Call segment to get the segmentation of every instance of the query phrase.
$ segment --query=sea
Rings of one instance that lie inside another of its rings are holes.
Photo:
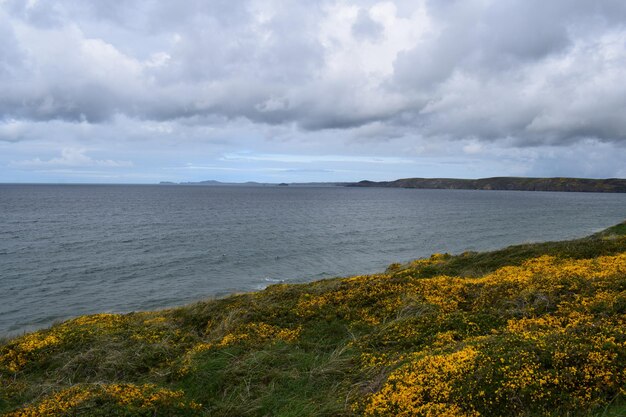
[[[421,190],[417,189],[284,186],[83,185],[0,185],[0,337],[13,336],[80,315],[104,312],[127,312],[165,308],[239,292],[260,290],[274,283],[300,283],[332,277],[380,272],[393,262],[405,262],[435,253],[491,250],[515,244],[583,237],[626,219],[626,194],[456,190]]]

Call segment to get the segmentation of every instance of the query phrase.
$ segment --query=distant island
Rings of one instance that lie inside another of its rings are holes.
[[[409,178],[390,181],[375,182],[366,180],[346,185],[352,187],[383,187],[433,189],[493,190],[540,191],[573,192],[589,192],[622,193],[626,192],[626,179],[619,179],[615,178],[605,179],[569,178],[565,177],[545,178],[510,177],[491,177],[493,178],[471,179],[427,178]]]
[[[235,186],[258,187],[271,187],[300,186],[325,187],[344,186],[353,184],[354,183],[338,182],[318,182],[296,183],[288,183],[284,182],[278,183],[265,183],[252,181],[242,182],[222,182],[214,180],[204,180],[206,181],[188,182],[181,182],[161,181],[158,185],[183,185],[206,186]]]
[[[203,180],[205,181],[189,182],[177,182],[179,183],[168,181],[163,181],[158,184],[163,185],[194,185],[217,186],[260,186],[275,185],[277,184],[262,183],[251,181],[239,183],[233,182],[222,182],[214,180]]]

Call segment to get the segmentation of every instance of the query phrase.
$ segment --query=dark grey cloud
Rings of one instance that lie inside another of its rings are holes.
[[[396,59],[393,85],[397,90],[413,92],[415,99],[410,121],[427,135],[494,140],[513,137],[517,146],[566,143],[586,138],[595,138],[608,141],[625,141],[626,121],[619,116],[626,111],[626,90],[615,76],[623,77],[626,54],[625,20],[626,4],[622,2],[574,2],[507,1],[488,3],[476,1],[432,1],[427,4],[437,26],[435,31],[409,50],[400,53]]]
[[[506,0],[492,3],[475,0],[463,1],[428,1],[427,6],[437,25],[436,33],[421,41],[413,49],[400,53],[395,64],[397,81],[403,88],[429,89],[439,82],[446,80],[456,71],[470,71],[475,74],[490,77],[510,71],[514,73],[517,68],[537,62],[553,54],[565,54],[576,40],[599,38],[608,31],[614,29],[623,30],[626,19],[626,3],[614,1],[603,2],[573,1],[553,1],[548,3],[538,0]]]

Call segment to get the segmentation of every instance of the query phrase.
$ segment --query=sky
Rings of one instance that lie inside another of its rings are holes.
[[[411,177],[567,176],[599,178],[626,177],[626,2],[620,0],[435,0],[360,1],[340,0],[295,1],[265,0],[0,0],[0,182],[121,183],[146,183],[201,180],[283,182],[386,180]]]

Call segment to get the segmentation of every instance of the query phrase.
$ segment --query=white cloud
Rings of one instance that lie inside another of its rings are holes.
[[[415,161],[406,158],[392,157],[370,157],[356,156],[334,155],[297,155],[275,154],[255,154],[237,153],[224,155],[222,160],[227,161],[259,161],[274,162],[297,163],[313,163],[328,162],[343,163],[384,164],[410,164]]]
[[[86,149],[74,149],[68,148],[61,151],[61,156],[45,160],[38,158],[28,160],[16,161],[11,163],[11,167],[22,168],[29,168],[62,167],[89,167],[126,168],[134,166],[131,161],[119,161],[108,159],[102,160],[94,159],[85,154]]]
[[[25,121],[12,119],[10,119],[0,124],[0,141],[11,142],[16,142],[22,139],[25,133],[28,129],[29,124]]]

